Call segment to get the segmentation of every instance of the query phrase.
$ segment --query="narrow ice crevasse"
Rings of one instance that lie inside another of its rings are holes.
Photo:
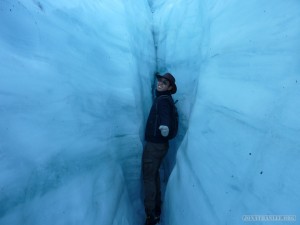
[[[299,169],[299,110],[300,14],[300,3],[296,1],[261,1],[239,2],[234,0],[222,1],[190,0],[124,1],[57,1],[1,0],[0,5],[0,172],[0,224],[29,224],[81,224],[124,225],[143,224],[144,217],[142,197],[140,162],[145,123],[152,100],[151,88],[154,81],[153,73],[169,71],[176,77],[178,91],[174,97],[179,100],[180,128],[178,137],[173,141],[168,155],[162,167],[162,180],[167,181],[162,220],[164,225],[201,224],[241,224],[247,215],[300,215],[298,204],[300,184]]]

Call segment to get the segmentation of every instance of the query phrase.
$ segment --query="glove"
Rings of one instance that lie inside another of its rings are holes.
[[[165,137],[167,137],[169,133],[169,129],[168,126],[162,125],[160,127],[159,125],[159,130],[161,130],[161,135]]]

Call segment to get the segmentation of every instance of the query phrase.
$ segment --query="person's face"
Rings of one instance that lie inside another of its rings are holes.
[[[159,92],[170,90],[172,89],[172,86],[170,86],[170,83],[167,79],[163,78],[159,78],[157,81],[157,91],[161,91]]]

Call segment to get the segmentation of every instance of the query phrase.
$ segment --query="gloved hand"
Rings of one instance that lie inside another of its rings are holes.
[[[160,127],[159,125],[159,130],[161,130],[161,135],[165,137],[167,137],[169,133],[169,129],[168,126],[162,125]]]

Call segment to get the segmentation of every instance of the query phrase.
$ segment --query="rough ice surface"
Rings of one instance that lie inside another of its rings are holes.
[[[297,215],[297,221],[291,224],[299,224],[300,216],[300,116],[300,1],[238,1],[231,0],[227,1],[167,1],[162,4],[152,2],[157,31],[159,67],[166,67],[178,77],[179,88],[178,101],[191,107],[183,107],[188,120],[187,131],[177,153],[176,164],[167,185],[164,208],[166,224],[178,225],[185,224],[222,224],[233,225],[244,224],[243,215]],[[256,221],[249,224],[269,224],[271,221]],[[286,220],[275,224],[287,224]]]
[[[140,161],[142,151],[145,120],[151,105],[153,77],[155,71],[169,71],[175,75],[179,91],[175,96],[180,114],[180,129],[178,137],[171,143],[171,148],[162,168],[163,179],[168,181],[165,194],[162,224],[173,225],[195,225],[202,224],[239,225],[244,223],[242,215],[296,215],[298,220],[290,224],[297,224],[300,218],[300,100],[300,2],[295,0],[280,1],[194,0],[134,0],[74,1],[0,0],[0,197],[0,225],[76,224],[127,225],[143,224],[144,219]],[[256,221],[248,224],[270,224],[270,222]]]
[[[0,7],[0,129],[0,225],[25,224],[31,225],[70,224],[134,224],[143,220],[140,180],[140,162],[146,113],[151,105],[151,89],[155,67],[155,51],[152,32],[152,15],[147,2],[141,1],[57,1],[34,1],[0,0]]]

